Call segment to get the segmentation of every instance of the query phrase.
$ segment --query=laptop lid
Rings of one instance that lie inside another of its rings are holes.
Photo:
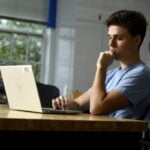
[[[10,109],[22,110],[26,111],[41,112],[42,112],[41,102],[40,101],[39,97],[35,80],[32,68],[32,65],[11,65],[9,66],[0,66],[0,70],[1,72],[2,78],[4,85]]]
[[[32,65],[12,65],[7,66],[0,66],[0,69],[5,89],[8,102],[10,110],[11,109],[20,110],[24,111],[39,112],[47,113],[60,114],[75,114],[82,113],[82,111],[72,110],[64,110],[48,108],[42,108],[40,98],[38,92],[37,86],[35,81]]]

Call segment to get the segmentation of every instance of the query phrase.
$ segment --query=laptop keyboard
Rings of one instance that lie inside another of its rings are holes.
[[[43,112],[43,113],[56,114],[78,114],[82,113],[82,111],[74,110],[64,110],[60,109],[46,108],[42,108]]]

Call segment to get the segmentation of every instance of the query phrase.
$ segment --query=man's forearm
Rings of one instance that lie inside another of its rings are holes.
[[[97,67],[96,74],[95,72],[95,77],[93,82],[91,94],[90,99],[90,112],[93,113],[97,113],[99,109],[99,107],[101,104],[101,103],[106,96],[107,95],[105,87],[105,83],[106,73],[107,68],[105,67]]]

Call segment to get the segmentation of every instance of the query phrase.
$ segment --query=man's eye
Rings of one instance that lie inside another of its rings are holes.
[[[120,40],[123,40],[123,37],[119,37],[116,39]]]

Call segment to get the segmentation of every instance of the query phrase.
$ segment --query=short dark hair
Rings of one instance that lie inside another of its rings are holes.
[[[108,27],[112,25],[115,25],[122,26],[128,29],[129,33],[133,36],[140,35],[141,37],[141,41],[140,45],[141,45],[145,36],[146,32],[147,22],[145,16],[140,12],[128,10],[122,10],[118,11],[110,15],[111,16],[107,19],[106,19],[105,23],[107,26]]]

